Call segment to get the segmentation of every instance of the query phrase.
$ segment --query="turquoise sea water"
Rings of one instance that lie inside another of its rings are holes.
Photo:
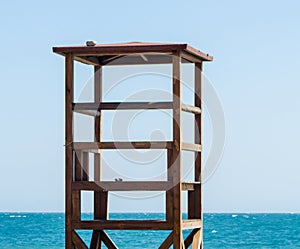
[[[300,214],[204,214],[204,241],[205,249],[233,248],[247,248],[251,249],[262,248],[285,248],[287,249],[300,248]],[[42,248],[55,249],[64,248],[64,213],[0,213],[0,249],[31,249]],[[112,238],[120,249],[125,248],[157,248],[168,235],[169,231],[108,231],[109,236]],[[159,219],[165,216],[162,214],[141,214],[111,214],[110,219]],[[80,232],[86,242],[89,242],[91,232]],[[84,214],[83,218],[87,219],[91,218],[91,214]]]

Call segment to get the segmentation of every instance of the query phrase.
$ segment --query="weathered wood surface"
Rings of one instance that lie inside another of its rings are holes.
[[[84,242],[80,237],[75,231],[72,231],[71,233],[72,239],[72,243],[75,247],[75,249],[88,249],[88,248]]]
[[[171,230],[173,225],[168,223],[164,220],[146,220],[148,221],[142,220],[90,220],[88,221],[73,221],[72,226],[73,229],[84,230]]]
[[[164,241],[159,248],[160,249],[168,249],[173,243],[173,230]]]
[[[181,249],[183,237],[182,232],[182,206],[181,208],[182,196],[181,194],[182,190],[181,179],[182,175],[181,170],[181,148],[182,144],[181,125],[181,66],[180,51],[176,50],[173,54],[173,141],[174,145],[172,149],[173,153],[173,158],[172,160],[173,164],[172,168],[173,174],[173,228],[173,249]]]
[[[173,142],[167,141],[168,142],[162,141],[156,141],[150,142],[146,141],[132,142],[121,142],[117,141],[115,142],[76,142],[72,143],[72,145],[73,149],[97,153],[101,153],[101,149],[167,149],[172,147]]]
[[[72,230],[71,226],[72,218],[72,191],[73,169],[73,154],[72,147],[67,145],[73,142],[73,115],[72,106],[74,95],[74,68],[73,55],[69,53],[66,57],[65,66],[65,146],[65,166],[66,164],[65,171],[65,197],[66,195],[65,201],[66,221],[65,225],[66,227],[65,232],[66,237],[65,244],[67,249],[72,249]]]
[[[108,102],[94,101],[96,102],[77,103],[73,103],[73,110],[77,112],[88,111],[112,110],[132,110],[147,109],[151,110],[152,109],[172,109],[173,107],[173,103],[171,102]]]

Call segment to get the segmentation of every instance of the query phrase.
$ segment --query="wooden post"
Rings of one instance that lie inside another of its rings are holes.
[[[80,221],[81,219],[81,191],[79,190],[73,190],[72,193],[72,220]],[[75,168],[74,172],[75,176],[73,180],[75,180],[75,182],[80,182],[82,179],[82,152],[80,151],[76,151],[74,152],[75,156]]]
[[[107,214],[108,192],[98,191],[94,191],[94,219],[107,219]],[[102,102],[102,66],[94,66],[94,102]],[[101,142],[102,138],[102,113],[99,109],[99,116],[95,116],[94,121],[94,142]],[[101,181],[102,171],[102,167],[101,163],[102,157],[101,150],[100,153],[94,154],[94,181]],[[101,248],[101,235],[104,234],[99,231],[93,231],[93,234],[91,244],[91,248]]]
[[[172,168],[173,176],[173,216],[173,249],[180,249],[184,247],[182,233],[182,214],[181,199],[182,195],[181,176],[181,145],[182,141],[181,132],[181,78],[180,70],[181,72],[181,64],[180,51],[175,51],[172,56],[173,66],[173,150],[173,164]]]
[[[195,186],[194,195],[194,218],[197,218],[202,220],[203,222],[202,205],[202,177],[201,179],[202,171],[202,152],[195,152],[195,180],[196,182],[200,182],[200,185]],[[202,110],[201,97],[202,99],[202,63],[195,63],[195,90],[194,105]],[[202,120],[201,113],[199,114],[195,114],[195,144],[199,144],[202,145]],[[201,232],[200,239],[201,237],[200,245],[201,243],[201,248],[203,248],[203,238],[202,234],[204,229],[200,229],[200,234]]]
[[[65,228],[66,238],[65,243],[66,249],[72,249],[72,191],[73,169],[73,152],[72,148],[73,136],[73,115],[72,106],[74,95],[74,68],[73,55],[69,53],[66,55],[65,68],[65,193],[66,197],[65,202],[65,212],[66,217]]]
[[[172,223],[173,223],[173,185],[172,188],[167,191],[166,192],[166,218],[167,222]],[[173,150],[171,149],[167,149],[167,179],[169,182],[173,182]]]

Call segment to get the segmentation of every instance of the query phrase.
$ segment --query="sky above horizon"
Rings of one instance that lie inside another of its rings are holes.
[[[300,2],[295,0],[279,1],[258,1],[244,2],[235,0],[223,1],[156,1],[92,1],[86,3],[75,1],[60,1],[42,2],[29,0],[24,2],[18,1],[5,1],[0,4],[1,39],[0,44],[2,58],[0,62],[1,74],[0,102],[1,106],[0,153],[2,160],[0,165],[2,178],[0,182],[0,211],[64,211],[64,59],[52,53],[52,46],[84,44],[86,40],[95,40],[100,43],[140,41],[187,43],[214,56],[214,61],[204,65],[204,73],[210,79],[221,101],[225,115],[226,127],[226,141],[222,159],[216,171],[204,185],[204,212],[300,212],[300,183],[299,179],[300,171],[299,147],[300,135],[300,76],[299,71],[300,41]],[[160,211],[161,197],[146,199],[138,208],[134,200],[122,199],[113,196],[111,202],[111,211]],[[90,72],[80,71],[77,76],[78,81],[86,81],[90,76]],[[122,200],[122,208],[117,204]]]

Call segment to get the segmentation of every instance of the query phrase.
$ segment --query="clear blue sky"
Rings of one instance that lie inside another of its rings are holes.
[[[83,44],[86,40],[93,39],[101,43],[132,41],[184,42],[215,56],[214,62],[205,66],[205,73],[212,81],[222,101],[226,119],[226,144],[222,161],[214,175],[205,185],[204,208],[206,212],[300,212],[300,161],[299,154],[300,128],[300,76],[299,71],[300,45],[300,2],[295,0],[277,1],[252,1],[248,2],[235,0],[221,1],[127,1],[52,1],[46,2],[28,0],[28,1],[2,1],[0,8],[1,38],[0,42],[1,56],[0,64],[1,72],[1,82],[0,101],[1,107],[0,152],[1,158],[0,211],[64,211],[64,72],[63,59],[53,54],[50,47],[60,45]],[[144,206],[155,207],[158,200],[150,199]]]

